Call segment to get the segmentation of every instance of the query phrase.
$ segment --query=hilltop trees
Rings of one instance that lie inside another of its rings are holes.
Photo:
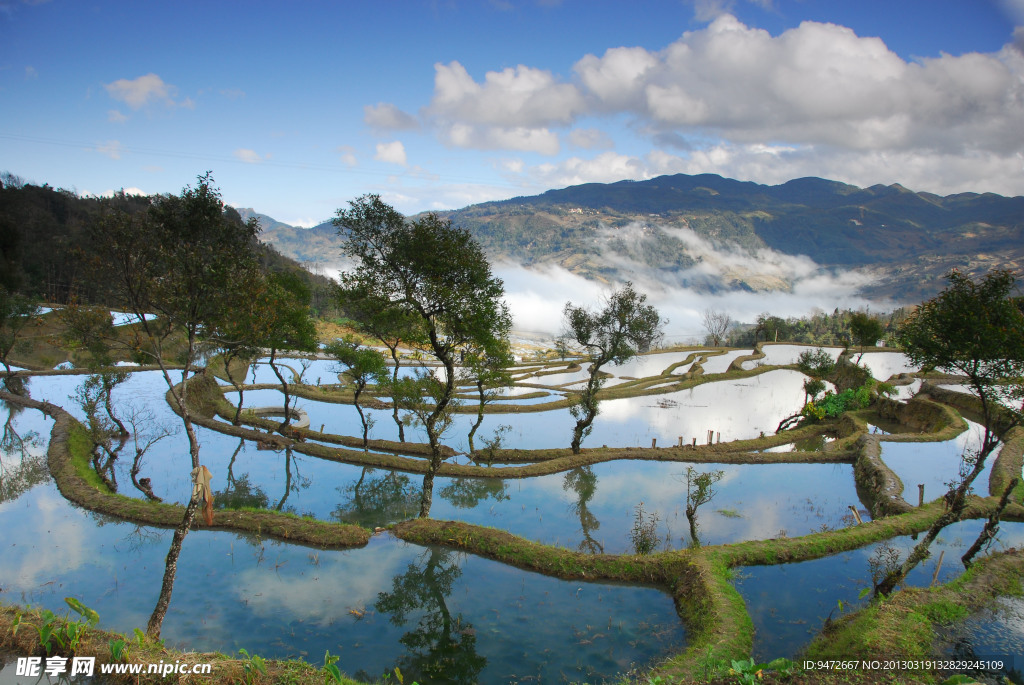
[[[568,302],[564,309],[564,325],[563,338],[585,348],[591,357],[587,386],[573,398],[570,410],[576,420],[571,445],[574,454],[579,454],[582,441],[591,432],[593,422],[599,412],[598,397],[603,381],[600,375],[600,368],[608,363],[621,364],[650,348],[662,335],[664,321],[653,306],[646,304],[646,295],[637,293],[632,284],[628,282],[609,295],[600,311],[594,311]]]
[[[434,478],[444,458],[440,437],[447,425],[456,387],[455,359],[459,350],[468,348],[497,353],[502,344],[503,333],[508,331],[510,316],[503,299],[503,282],[492,275],[490,266],[481,248],[467,231],[452,227],[450,222],[431,214],[410,222],[375,195],[365,195],[349,203],[349,209],[339,209],[334,223],[347,238],[345,253],[354,263],[353,269],[343,274],[340,296],[343,311],[347,301],[365,298],[365,293],[373,293],[380,310],[398,318],[410,317],[421,329],[430,351],[443,368],[443,378],[431,375],[420,378],[420,399],[427,395],[431,401],[429,410],[419,412],[431,450],[430,464],[423,483],[420,517],[429,516]]]

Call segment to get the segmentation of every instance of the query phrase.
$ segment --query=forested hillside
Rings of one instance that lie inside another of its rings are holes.
[[[81,197],[71,191],[26,183],[6,172],[0,178],[0,287],[51,303],[65,303],[74,298],[87,303],[106,304],[116,308],[119,304],[103,281],[93,276],[92,262],[104,259],[96,248],[89,229],[105,209],[118,209],[133,213],[146,211],[153,198],[120,194],[112,198]],[[292,259],[283,255],[267,243],[258,247],[261,264],[269,271],[295,271],[313,291],[313,309],[318,311],[330,308],[330,280],[311,274]],[[227,206],[225,213],[230,220],[243,221],[236,209]]]

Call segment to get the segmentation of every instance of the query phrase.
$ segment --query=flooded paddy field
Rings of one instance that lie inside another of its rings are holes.
[[[372,680],[395,667],[429,682],[602,681],[639,667],[649,668],[685,650],[691,630],[665,584],[555,577],[447,546],[410,543],[381,530],[359,549],[323,549],[241,532],[199,530],[186,537],[174,596],[163,633],[169,645],[234,653],[243,648],[267,658],[299,657],[318,664],[325,650],[342,655],[339,664],[349,675]],[[853,456],[831,457],[835,435],[744,450],[743,464],[731,458],[728,443],[773,436],[779,423],[803,406],[805,376],[787,368],[704,379],[691,387],[681,387],[692,351],[646,355],[608,371],[606,387],[622,393],[604,400],[592,432],[584,442],[583,456],[619,449],[616,458],[566,464],[542,475],[502,477],[514,464],[497,463],[479,476],[437,476],[431,518],[501,531],[560,553],[635,559],[637,522],[649,522],[654,552],[686,558],[704,548],[789,539],[855,527],[854,512],[871,521],[855,483]],[[122,632],[145,625],[158,591],[171,531],[80,509],[60,495],[44,460],[53,422],[38,411],[5,402],[4,481],[0,513],[5,553],[0,558],[1,600],[60,610],[70,594],[100,613],[101,627]],[[214,427],[197,427],[202,462],[212,473],[216,508],[252,507],[377,529],[417,517],[423,474],[356,462],[334,461],[228,434]],[[871,584],[870,560],[885,544],[905,552],[914,542],[908,535],[819,557],[780,565],[744,564],[732,569],[733,582],[754,622],[753,656],[759,660],[798,655],[842,601],[846,611],[863,604],[859,590]],[[562,364],[534,367],[487,406],[522,407],[518,412],[485,413],[476,441],[496,434],[528,464],[531,451],[567,450],[574,420],[563,402],[588,370]],[[170,502],[187,502],[190,492],[188,443],[164,397],[168,388],[157,372],[136,372],[113,392],[115,407],[145,409],[148,429],[165,427],[170,434],[152,446],[141,466],[155,494]],[[979,426],[970,423],[967,432],[935,442],[881,442],[881,458],[905,484],[904,499],[916,506],[918,483],[925,483],[926,501],[940,496],[965,450],[980,443]],[[339,436],[361,436],[360,417],[351,404],[292,397],[314,430]],[[933,549],[947,558],[937,578],[942,583],[963,573],[958,559],[983,524],[969,519],[945,530]],[[56,404],[85,419],[72,397],[85,376],[34,376],[27,383],[32,398]],[[301,373],[309,394],[340,382],[335,362],[286,360],[290,381]],[[448,463],[469,466],[468,434],[477,417],[472,402],[467,400],[442,440],[455,451]],[[687,512],[686,469],[717,474],[713,498],[697,510],[693,536]],[[368,408],[372,440],[399,440],[392,409]],[[906,372],[901,353],[871,352],[864,357],[877,378]],[[283,405],[281,389],[245,389],[243,410]],[[983,646],[999,615],[978,614],[977,624],[965,622],[959,632]],[[121,494],[138,498],[127,457],[114,463],[111,472]],[[791,364],[804,346],[767,346],[764,365]],[[703,363],[704,376],[723,375],[733,360],[752,351],[733,350]],[[993,548],[1024,546],[1023,524],[1006,522]],[[246,383],[277,384],[277,376],[262,362],[247,372]],[[935,559],[910,575],[908,585],[929,585]],[[407,424],[406,441],[425,443],[423,428]],[[912,432],[906,427],[877,420],[884,433]],[[984,492],[996,453],[975,489]],[[224,399],[237,403],[238,392],[222,384]],[[448,665],[443,676],[430,671],[440,658]],[[680,450],[695,439],[701,450]]]

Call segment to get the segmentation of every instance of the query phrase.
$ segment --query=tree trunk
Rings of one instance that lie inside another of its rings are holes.
[[[229,381],[238,393],[238,402],[232,422],[233,425],[239,425],[241,411],[243,404],[243,387],[244,383],[240,383],[235,380],[230,367],[232,362],[237,357],[225,355],[223,358],[224,362],[225,372]],[[242,380],[244,381],[244,376]]]
[[[155,640],[159,639],[163,622],[169,607],[179,558],[183,542],[194,520],[198,505],[197,498],[192,498],[185,510],[184,518],[175,530],[165,564],[165,569],[160,593],[155,607],[147,625],[147,636]]]
[[[286,430],[290,423],[290,404],[289,387],[287,382],[279,370],[275,363],[276,349],[272,348],[269,362],[273,371],[281,383],[284,396],[284,418],[280,425],[276,429],[278,433]]]
[[[997,509],[988,517],[983,529],[973,544],[961,558],[965,568],[969,568],[975,555],[997,535],[1001,516],[1008,504],[1013,491],[1019,482],[1019,478],[1013,478],[1001,496]]]
[[[578,419],[573,431],[573,437],[571,443],[572,453],[579,455],[582,441],[590,432],[593,422],[598,413],[598,402],[597,395],[601,388],[601,382],[598,376],[599,370],[604,362],[599,359],[591,362],[590,372],[588,382],[579,399],[579,403],[572,409],[579,409],[572,414]],[[582,412],[583,416],[579,416]]]
[[[967,494],[974,481],[984,468],[985,462],[998,443],[993,433],[986,428],[982,446],[977,459],[971,471],[957,487],[949,491],[946,496],[947,509],[929,528],[924,537],[914,548],[900,567],[890,572],[875,585],[874,596],[891,594],[899,584],[903,582],[912,570],[929,556],[929,548],[931,544],[944,528],[960,520],[966,507]],[[990,425],[988,419],[988,412],[984,411],[986,426]],[[988,408],[983,401],[983,408]]]
[[[430,511],[432,503],[432,493],[435,474],[435,469],[433,467],[424,475],[423,486],[421,496],[421,505],[419,514],[419,518],[429,518]]]
[[[364,451],[368,451],[368,431],[369,427],[366,418],[360,405],[359,404],[359,398],[365,384],[357,381],[354,393],[354,400],[353,402],[360,418],[363,431],[363,445]]]
[[[688,521],[692,544],[695,548],[701,545],[698,534],[698,528],[696,514],[696,510],[691,513],[688,509],[686,512],[686,517]]]
[[[454,393],[455,383],[454,364],[450,356],[439,343],[436,337],[436,332],[431,330],[431,341],[435,354],[442,363],[446,371],[445,390],[441,398],[424,423],[431,449],[431,455],[429,469],[424,478],[419,518],[428,518],[432,502],[432,493],[434,478],[443,460],[439,435],[437,429],[438,422],[443,416]]]
[[[392,396],[393,412],[393,417],[398,429],[398,434],[399,442],[405,443],[404,427],[402,422],[399,417],[399,409]],[[399,358],[397,352],[397,345],[393,347],[388,345],[392,357],[395,364],[393,374],[393,383],[397,384],[398,380],[399,366]]]
[[[484,420],[485,394],[483,383],[478,381],[477,385],[480,399],[478,407],[477,419],[470,431],[468,435],[468,444],[470,454],[475,453],[474,440],[474,436]]]

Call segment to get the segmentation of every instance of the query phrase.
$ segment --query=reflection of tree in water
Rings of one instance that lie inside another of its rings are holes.
[[[405,573],[394,577],[392,591],[379,593],[375,606],[376,612],[390,614],[391,623],[401,626],[408,622],[411,614],[422,613],[415,628],[403,635],[400,641],[409,650],[397,661],[405,680],[435,683],[475,683],[488,660],[476,652],[476,634],[472,624],[465,622],[461,614],[453,615],[447,607],[446,598],[451,594],[453,585],[462,572],[455,552],[430,547],[415,563],[409,565]]]
[[[248,472],[233,480],[230,486],[223,490],[214,492],[214,507],[218,509],[267,508],[269,501],[267,494],[257,485],[250,483]]]
[[[311,481],[308,477],[304,477],[299,473],[298,464],[290,446],[285,453],[285,486],[284,493],[282,497],[275,506],[275,510],[280,511],[284,510],[285,503],[292,492],[297,492],[310,486]],[[288,510],[294,511],[294,507],[288,507]]]
[[[250,483],[247,472],[236,478],[233,472],[234,462],[245,444],[242,439],[233,453],[227,465],[227,484],[223,490],[213,492],[214,502],[214,507],[218,509],[239,509],[245,507],[266,508],[269,502],[269,498],[259,486]]]
[[[0,411],[7,410],[0,442],[0,503],[15,500],[36,485],[48,480],[49,474],[45,456],[42,454],[32,455],[28,448],[44,446],[45,442],[34,430],[21,435],[14,426],[14,418],[25,408],[21,405],[0,400]],[[7,380],[12,380],[20,394],[27,395],[28,379],[15,377]]]
[[[419,510],[420,494],[408,475],[392,471],[385,471],[382,475],[370,477],[376,469],[363,466],[359,479],[355,482],[336,489],[346,499],[337,506],[331,515],[342,522],[366,526],[380,526],[414,517]]]
[[[439,495],[455,507],[465,509],[471,509],[475,507],[483,500],[491,498],[498,502],[510,499],[505,481],[501,479],[483,478],[454,478],[449,484],[439,490]]]
[[[567,491],[572,489],[577,495],[579,501],[569,506],[579,518],[583,537],[579,547],[580,551],[596,554],[603,553],[603,545],[592,537],[591,532],[599,529],[600,523],[587,507],[587,503],[592,499],[596,491],[597,477],[589,465],[568,471],[565,475],[562,488]]]
[[[269,497],[263,489],[249,482],[248,473],[236,478],[234,474],[234,465],[239,454],[246,444],[243,438],[232,454],[227,465],[227,483],[224,490],[214,492],[215,507],[234,509],[244,507],[269,508]],[[285,485],[282,497],[273,507],[278,511],[294,511],[294,507],[285,508],[285,504],[290,494],[309,487],[311,483],[310,479],[300,474],[296,458],[290,447],[285,450]]]

